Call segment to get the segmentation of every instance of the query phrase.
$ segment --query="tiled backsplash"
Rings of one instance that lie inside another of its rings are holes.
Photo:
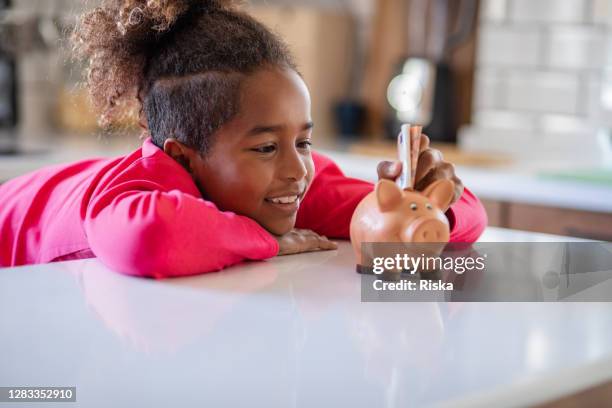
[[[482,0],[479,25],[473,125],[461,131],[461,144],[470,149],[496,150],[514,153],[550,154],[559,153],[561,158],[571,154],[590,162],[602,159],[601,148],[610,143],[607,129],[612,128],[612,104],[605,106],[605,87],[612,87],[612,79],[606,79],[606,72],[612,70],[612,0]]]

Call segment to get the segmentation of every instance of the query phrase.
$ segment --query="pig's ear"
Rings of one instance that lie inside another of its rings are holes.
[[[382,212],[389,211],[396,207],[401,202],[402,196],[402,192],[400,188],[394,182],[384,179],[378,182],[375,189],[376,193],[377,202],[379,207]]]
[[[453,182],[447,179],[442,179],[436,181],[430,185],[423,191],[423,195],[424,195],[437,207],[443,211],[447,210],[454,197],[455,191],[455,186]]]

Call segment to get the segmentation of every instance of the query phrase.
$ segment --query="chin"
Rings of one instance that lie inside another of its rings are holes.
[[[283,235],[289,232],[294,228],[295,224],[295,220],[291,220],[291,222],[285,222],[267,223],[262,226],[269,232],[275,235]]]

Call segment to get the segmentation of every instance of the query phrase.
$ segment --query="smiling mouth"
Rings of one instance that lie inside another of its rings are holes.
[[[298,209],[303,196],[304,192],[297,194],[290,194],[282,196],[270,197],[265,198],[264,201],[278,209],[289,212],[294,212]]]
[[[271,198],[267,198],[264,200],[277,204],[290,204],[294,203],[298,200],[300,196],[298,195],[290,195],[288,196],[279,197]]]

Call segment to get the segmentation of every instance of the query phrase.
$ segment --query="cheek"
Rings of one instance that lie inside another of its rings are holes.
[[[315,173],[315,166],[311,155],[304,162],[307,171],[306,178],[305,176],[307,183],[307,191],[310,186],[314,177]]]
[[[270,177],[264,172],[257,172],[251,169],[240,176],[234,186],[232,194],[237,202],[237,207],[241,207],[246,215],[254,215],[254,212],[258,211],[267,192],[267,187],[270,183]]]
[[[244,166],[227,160],[224,164],[219,164],[208,170],[200,173],[200,185],[207,199],[211,200],[222,210],[235,212],[244,215],[251,215],[258,210],[261,205],[262,200],[266,193],[266,188],[271,177],[265,170],[254,166]]]

